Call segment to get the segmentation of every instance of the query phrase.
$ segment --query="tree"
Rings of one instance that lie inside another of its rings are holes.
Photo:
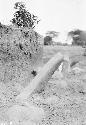
[[[53,37],[51,38],[58,37],[59,33],[60,32],[53,31],[49,31],[45,34],[48,36]]]
[[[73,30],[69,32],[68,31],[68,36],[74,38],[72,37],[76,36],[78,37],[80,34],[81,30],[77,29]]]
[[[73,41],[72,40],[72,45],[81,45],[82,46],[86,44],[86,34],[84,31],[77,29],[72,31],[71,31],[68,33],[68,37],[71,37]],[[85,33],[85,35],[83,34]]]
[[[44,45],[51,45],[52,43],[52,37],[48,36],[45,36],[44,39]]]
[[[14,17],[11,21],[15,26],[20,27],[29,27],[34,28],[36,23],[37,25],[40,20],[38,20],[38,17],[34,15],[29,12],[27,11],[29,10],[26,10],[25,4],[21,2],[16,2],[14,8],[14,9],[18,10],[14,13]]]
[[[53,38],[57,38],[59,34],[59,32],[53,31],[48,31],[46,34],[46,36],[44,40],[44,44],[50,45],[54,45],[55,43],[55,39]],[[48,42],[45,41],[49,40],[48,41]]]

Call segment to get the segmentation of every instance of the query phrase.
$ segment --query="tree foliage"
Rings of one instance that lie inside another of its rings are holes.
[[[53,45],[54,43],[54,39],[52,38],[58,37],[59,33],[60,32],[53,31],[48,31],[46,34],[45,38],[44,36],[44,45]]]
[[[52,43],[52,37],[48,36],[45,36],[44,39],[44,45],[51,45]]]
[[[26,10],[25,4],[21,2],[16,2],[14,6],[14,9],[16,9],[16,12],[14,13],[14,17],[11,21],[15,26],[20,27],[29,27],[34,28],[36,23],[37,25],[40,20],[38,20],[38,17],[34,15],[29,12],[27,11],[29,10]]]
[[[49,36],[53,37],[51,38],[58,37],[59,33],[60,32],[53,31],[49,31],[45,34],[48,36]]]
[[[68,36],[72,38],[73,42],[72,40],[72,45],[80,45],[81,46],[86,45],[86,33],[84,31],[77,29],[76,30],[70,31],[68,34]],[[85,35],[84,36],[84,34],[85,34]]]

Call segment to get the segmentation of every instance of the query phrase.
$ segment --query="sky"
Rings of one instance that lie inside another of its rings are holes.
[[[37,16],[41,20],[38,25],[37,24],[35,30],[41,34],[41,35],[45,35],[46,32],[51,30],[59,32],[62,32],[77,28],[81,29],[86,30],[86,0],[0,0],[0,22],[3,24],[10,24],[10,21],[13,17],[14,11],[15,13],[14,6],[15,2],[22,1],[26,4],[26,6],[27,10]]]

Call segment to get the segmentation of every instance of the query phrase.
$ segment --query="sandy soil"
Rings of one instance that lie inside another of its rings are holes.
[[[7,117],[6,115],[5,118],[4,122],[0,121],[2,125],[6,125],[10,124],[14,125],[18,124],[19,125],[86,125],[86,57],[82,57],[83,49],[79,47],[77,49],[76,47],[72,48],[67,48],[67,46],[64,50],[62,47],[57,48],[55,47],[47,47],[45,48],[44,49],[44,58],[43,56],[44,62],[43,61],[44,65],[54,54],[60,50],[62,52],[69,53],[70,56],[71,54],[71,60],[76,59],[80,60],[77,66],[82,69],[84,69],[77,72],[76,72],[73,70],[68,73],[65,74],[65,76],[58,72],[58,70],[56,71],[48,83],[39,91],[34,91],[28,99],[27,102],[29,102],[29,104],[36,107],[36,112],[34,113],[32,112],[33,115],[29,115],[32,116],[28,118],[28,113],[24,115],[23,116],[24,112],[21,112],[18,107],[14,107],[14,110],[17,111],[19,110],[20,113],[24,120],[19,123],[15,122],[14,124],[11,120],[10,122],[6,121]],[[8,113],[12,114],[13,110],[9,110],[9,112]],[[27,107],[25,110],[26,110],[27,113]],[[39,109],[40,107],[41,109],[40,111]],[[15,114],[14,112],[14,116],[15,118]],[[38,116],[39,113],[41,115]],[[40,117],[39,120],[38,118],[39,116]],[[37,118],[36,117],[37,115],[38,117]],[[16,117],[15,120],[16,122]],[[32,117],[32,121],[31,119]],[[41,110],[41,113],[40,112]],[[25,116],[27,117],[24,117]]]

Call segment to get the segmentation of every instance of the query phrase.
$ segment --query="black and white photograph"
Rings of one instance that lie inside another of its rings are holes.
[[[0,125],[86,125],[86,0],[0,0]]]

